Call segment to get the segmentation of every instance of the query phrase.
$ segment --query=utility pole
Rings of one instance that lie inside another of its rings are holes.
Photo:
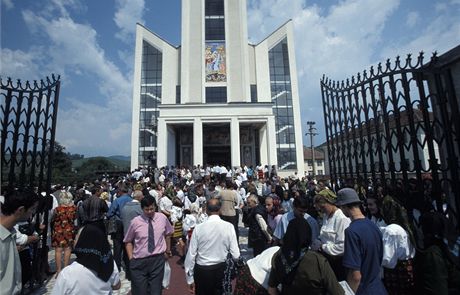
[[[314,178],[316,174],[315,163],[315,155],[313,137],[319,134],[314,131],[318,130],[313,126],[316,124],[314,121],[308,121],[307,124],[309,126],[308,131],[305,135],[310,135],[311,150],[312,158],[312,175]]]

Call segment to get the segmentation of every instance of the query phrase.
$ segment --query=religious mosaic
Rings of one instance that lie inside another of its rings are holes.
[[[205,56],[206,76],[206,82],[226,82],[226,61],[225,42],[206,42]]]

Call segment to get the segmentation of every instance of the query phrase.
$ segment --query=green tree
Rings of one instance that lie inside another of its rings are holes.
[[[72,162],[68,154],[65,150],[66,148],[60,144],[55,140],[54,148],[54,152],[52,162],[52,183],[56,184],[58,183],[62,184],[72,182],[74,176],[72,170]]]
[[[82,164],[77,171],[79,180],[85,180],[90,181],[94,180],[100,176],[100,174],[111,170],[115,170],[115,165],[111,162],[105,158],[101,157],[95,157],[89,159]]]

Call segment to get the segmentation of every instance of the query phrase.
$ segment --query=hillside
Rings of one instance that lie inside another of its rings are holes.
[[[77,168],[90,159],[95,158],[102,158],[106,159],[112,163],[120,170],[130,170],[130,157],[117,155],[116,156],[102,157],[90,157],[76,160],[72,160],[72,168]]]

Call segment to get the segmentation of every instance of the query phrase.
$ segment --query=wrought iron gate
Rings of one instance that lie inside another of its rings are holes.
[[[26,188],[35,190],[39,193],[46,193],[34,219],[42,221],[47,224],[50,198],[52,163],[54,147],[60,85],[60,78],[53,75],[51,79],[23,83],[19,80],[15,83],[9,78],[5,81],[0,78],[1,109],[0,113],[1,131],[1,153],[0,157],[1,169],[1,180],[2,192],[7,189]],[[46,241],[47,237],[47,227],[42,232],[40,245],[35,245],[33,262],[35,275],[39,274],[40,268],[47,257]],[[35,225],[38,230],[39,221]]]
[[[340,82],[323,77],[321,85],[330,174],[333,182],[348,179],[356,179],[363,183],[370,182],[399,188],[403,196],[410,192],[418,191],[416,195],[435,200],[438,210],[442,208],[443,198],[448,198],[450,214],[456,220],[460,211],[459,139],[460,129],[460,112],[451,71],[448,67],[439,67],[436,52],[431,58],[430,62],[423,64],[423,52],[414,61],[409,54],[404,61],[397,57],[393,64],[388,60],[384,65],[379,64],[375,70],[372,66],[370,71]]]

